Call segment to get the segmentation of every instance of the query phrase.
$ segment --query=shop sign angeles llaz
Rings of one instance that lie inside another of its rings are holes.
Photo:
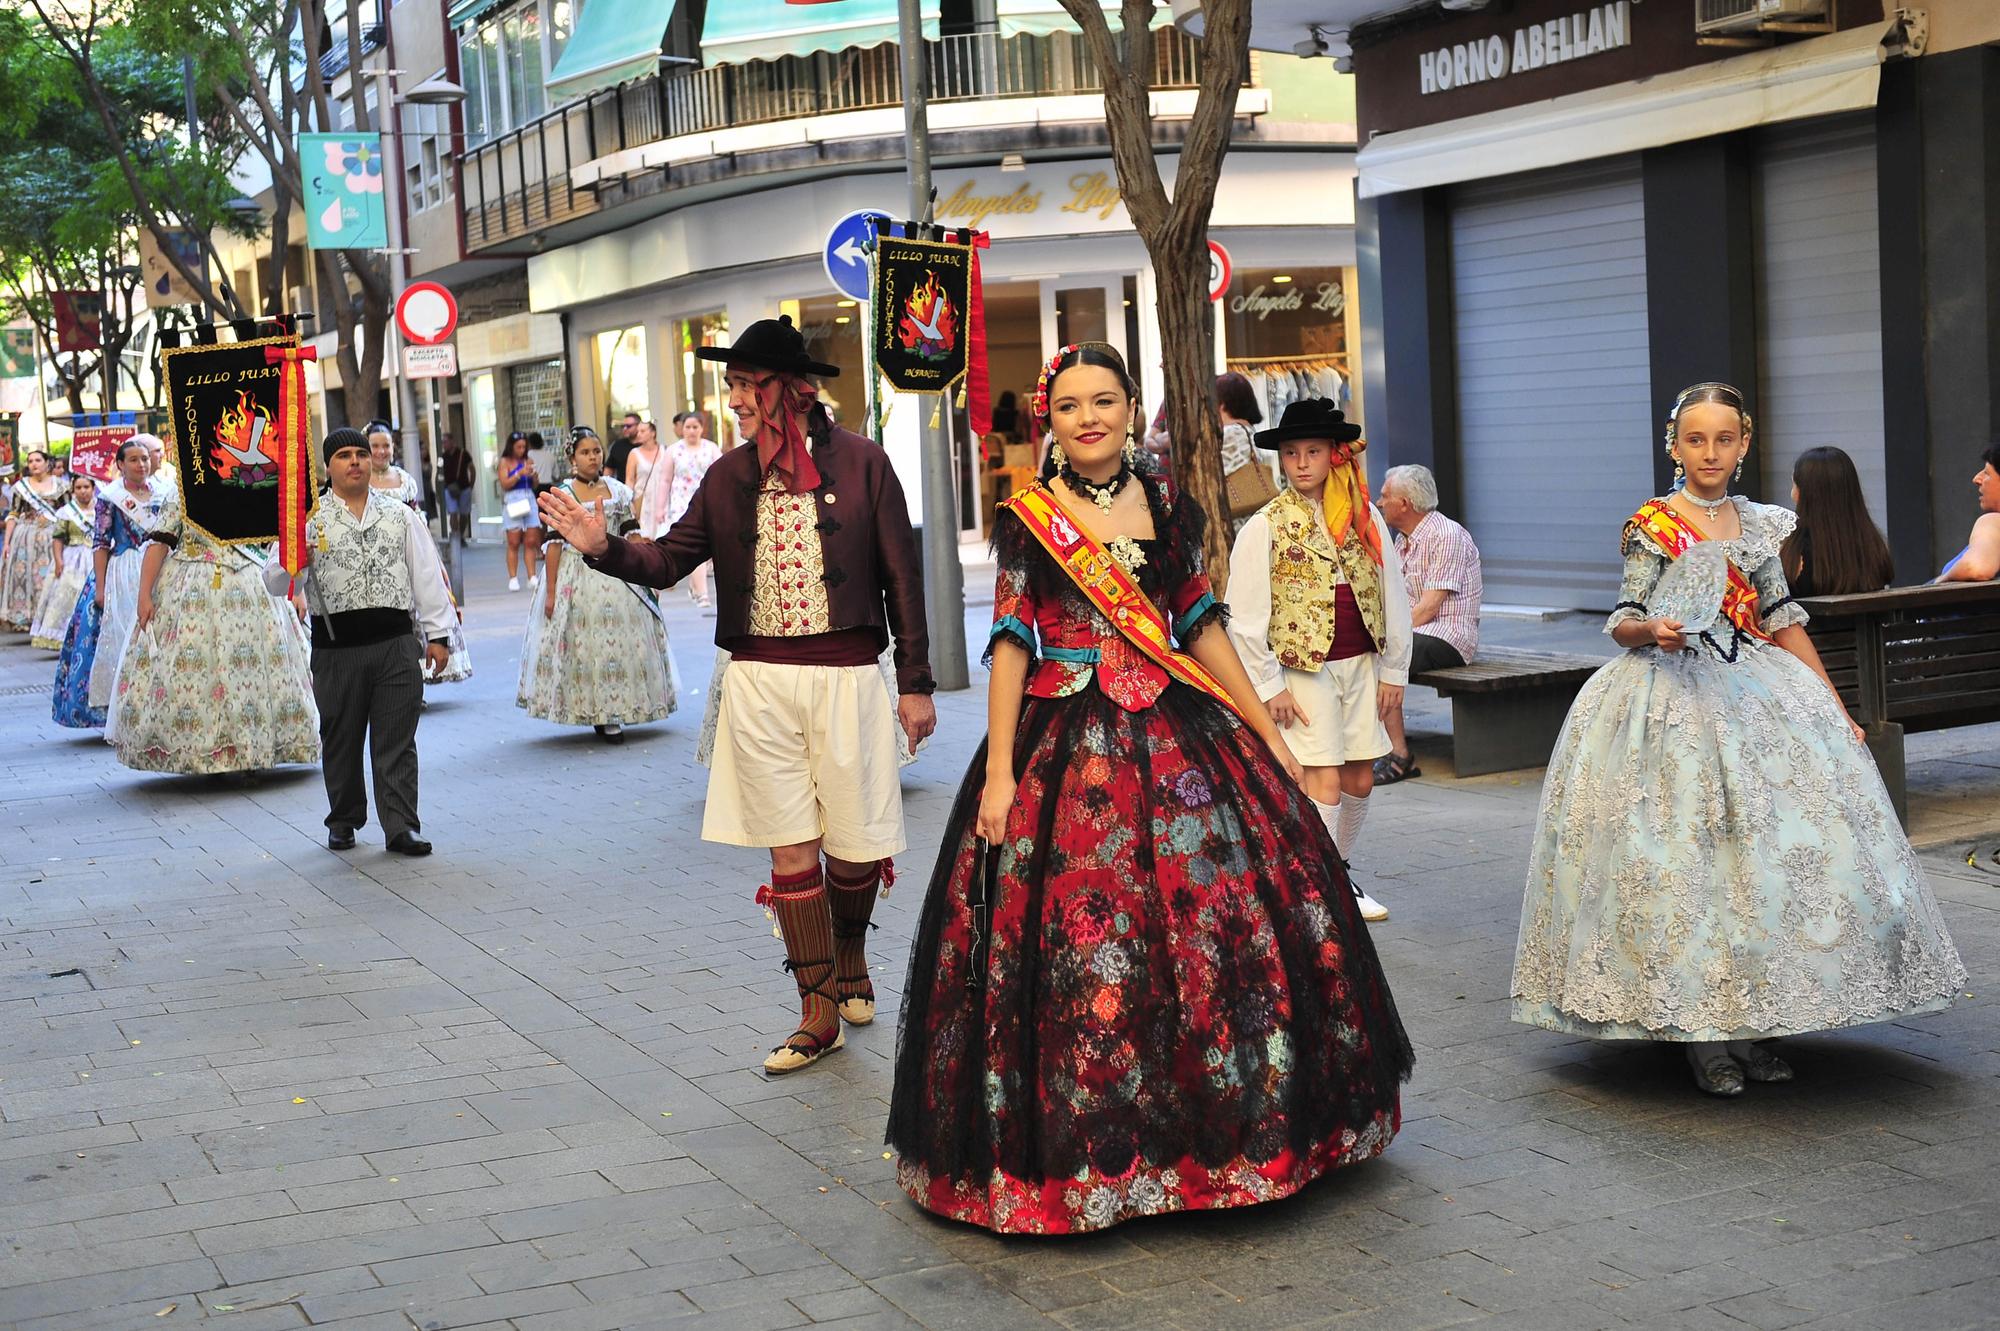
[[[948,393],[967,373],[969,343],[968,313],[971,302],[971,248],[965,245],[882,236],[877,239],[872,316],[875,359],[881,375],[898,391],[932,394]]]

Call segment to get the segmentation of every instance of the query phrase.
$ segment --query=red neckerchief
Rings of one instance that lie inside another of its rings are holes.
[[[821,479],[808,449],[805,425],[818,403],[818,389],[800,375],[780,372],[756,381],[755,388],[765,425],[756,438],[760,471],[767,474],[774,466],[783,476],[786,490],[796,495],[818,489]]]

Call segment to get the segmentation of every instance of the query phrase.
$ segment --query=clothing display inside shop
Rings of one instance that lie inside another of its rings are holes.
[[[1285,408],[1295,401],[1321,399],[1331,400],[1345,412],[1350,410],[1350,397],[1346,357],[1321,355],[1301,357],[1256,357],[1227,359],[1226,369],[1242,374],[1250,383],[1266,421],[1279,420]]]

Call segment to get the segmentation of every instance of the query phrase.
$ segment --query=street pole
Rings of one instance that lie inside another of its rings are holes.
[[[379,127],[383,154],[383,174],[388,240],[388,252],[393,304],[409,282],[403,223],[404,187],[400,165],[400,116],[389,86],[392,71],[384,66],[373,71],[378,81],[378,114],[386,124]],[[414,476],[423,476],[419,447],[414,430],[416,402],[412,383],[403,372],[401,332],[392,313],[385,330],[386,337],[385,360],[396,385],[396,427],[403,470]]]
[[[926,603],[933,675],[940,690],[963,690],[970,686],[965,639],[963,573],[958,550],[959,521],[951,453],[947,433],[931,423],[919,407]],[[932,191],[927,114],[928,85],[926,56],[922,34],[920,0],[899,0],[900,54],[910,177],[910,219],[921,225],[930,221]],[[937,400],[940,416],[948,404],[948,393]]]

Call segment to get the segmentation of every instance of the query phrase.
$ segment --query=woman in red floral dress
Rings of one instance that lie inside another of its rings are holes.
[[[1128,462],[1134,389],[1114,349],[1089,343],[1060,352],[1045,373],[1035,412],[1056,437],[1040,483],[1009,502],[995,530],[999,572],[990,660],[989,735],[959,791],[913,945],[888,1133],[903,1187],[927,1210],[1004,1233],[1080,1233],[1148,1214],[1247,1205],[1292,1194],[1326,1171],[1379,1154],[1395,1135],[1412,1054],[1335,845],[1297,784],[1298,768],[1231,649],[1201,564],[1203,515],[1192,502],[1172,503]]]

